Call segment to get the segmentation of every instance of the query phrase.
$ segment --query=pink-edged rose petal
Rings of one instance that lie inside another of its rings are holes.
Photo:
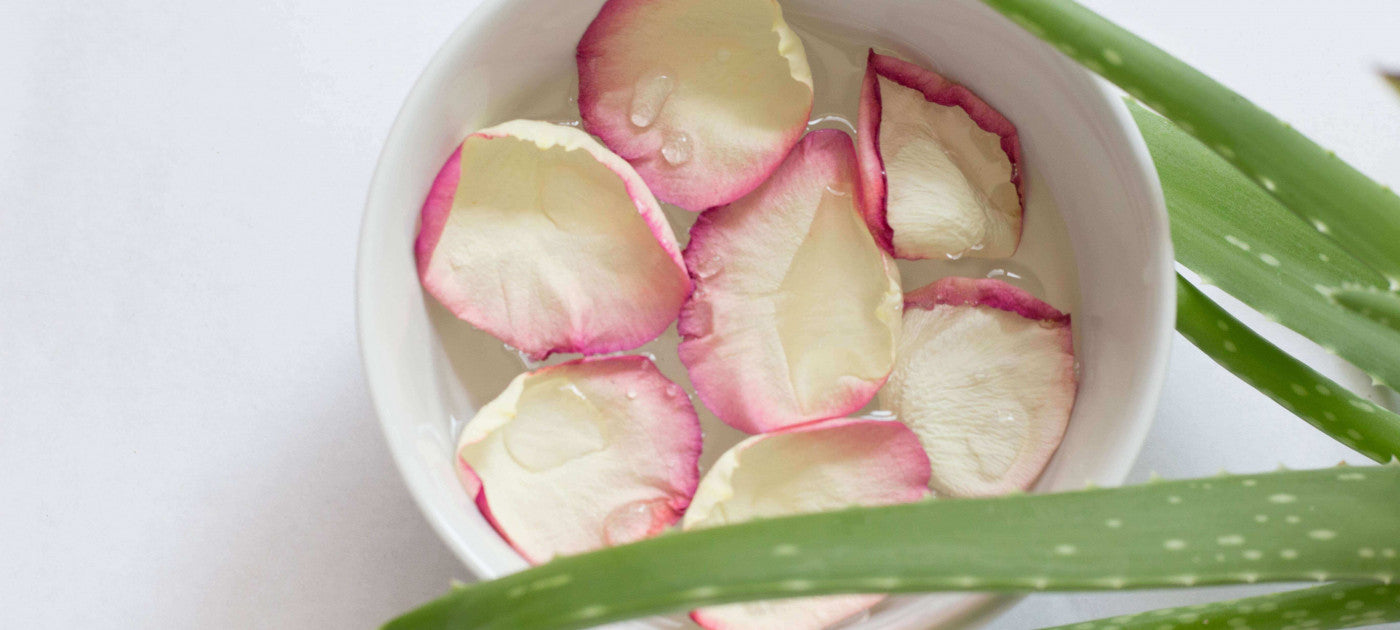
[[[1077,390],[1070,317],[1021,289],[995,279],[945,278],[908,294],[898,361],[879,398],[882,407],[891,411],[919,435],[933,465],[931,489],[945,496],[989,496],[1030,488],[1053,456],[1066,430]]]
[[[581,130],[543,122],[516,120],[470,135],[441,169],[424,205],[415,250],[422,285],[456,316],[488,332],[537,360],[559,351],[595,354],[632,349],[661,334],[675,318],[691,288],[675,237],[658,204],[631,166]]]
[[[580,112],[586,129],[630,162],[659,199],[695,211],[731,202],[761,184],[803,134],[813,103],[812,77],[800,38],[788,27],[776,0],[608,0],[585,32],[577,48]]]
[[[500,396],[483,406],[463,431],[458,446],[459,473],[463,484],[491,525],[528,561],[537,565],[559,555],[570,555],[639,540],[656,534],[675,523],[688,506],[697,487],[701,434],[697,413],[683,390],[661,374],[650,360],[639,355],[580,359],[517,376]]]
[[[899,422],[861,419],[835,419],[794,427],[745,439],[721,456],[703,479],[681,526],[688,530],[743,522],[750,520],[841,509],[854,506],[877,506],[917,501],[929,495],[930,464],[915,434]],[[885,596],[881,594],[810,597],[707,607],[692,612],[692,619],[709,630],[819,630],[877,604]]]
[[[679,354],[703,403],[725,422],[741,430],[755,434],[805,422],[849,414],[866,404],[889,376],[899,335],[902,303],[897,266],[870,236],[856,208],[854,148],[848,135],[838,130],[814,131],[798,144],[769,181],[739,201],[700,215],[684,255],[696,289],[681,312]]]
[[[968,89],[918,65],[873,51],[869,53],[858,117],[863,204],[867,222],[883,246],[900,258],[915,259],[970,256],[993,258],[1010,257],[1018,247],[1022,224],[1022,155],[1016,128],[1003,116]]]

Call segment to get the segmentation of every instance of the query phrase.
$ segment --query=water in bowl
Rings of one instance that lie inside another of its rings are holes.
[[[904,288],[907,292],[947,276],[998,278],[1026,290],[1059,309],[1071,313],[1078,311],[1079,293],[1074,258],[1065,224],[1051,194],[1036,170],[1036,160],[1054,158],[1037,154],[1034,146],[1025,146],[1025,211],[1022,240],[1015,255],[1007,259],[962,258],[955,260],[898,261]],[[938,70],[937,63],[892,40],[872,40],[869,34],[791,12],[787,20],[803,39],[815,86],[814,108],[807,130],[831,128],[855,134],[859,98],[868,47],[892,53]],[[494,398],[520,372],[577,359],[579,355],[558,355],[541,362],[531,361],[491,336],[459,320],[425,293],[431,319],[456,379],[443,389],[452,393],[452,433],[457,434],[479,406]],[[487,125],[517,118],[545,120],[580,127],[575,68],[566,64],[554,80],[543,82],[491,108]],[[748,436],[716,419],[699,401],[676,351],[680,339],[673,324],[662,336],[629,353],[650,356],[665,375],[686,389],[698,411],[704,433],[704,449],[700,464],[702,475],[726,449]],[[663,203],[664,212],[683,247],[688,240],[688,232],[697,214]],[[894,417],[871,402],[861,413],[883,419]],[[657,627],[696,627],[681,616],[667,619]],[[1075,341],[1079,345],[1080,326],[1075,324]]]

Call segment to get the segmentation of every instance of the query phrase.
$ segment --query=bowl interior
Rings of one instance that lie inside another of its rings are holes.
[[[1072,311],[1082,384],[1065,441],[1036,488],[1043,492],[1121,483],[1138,451],[1153,414],[1166,363],[1174,308],[1172,257],[1162,199],[1147,153],[1118,97],[1090,75],[974,0],[944,0],[931,2],[784,0],[783,8],[798,29],[832,23],[934,65],[996,105],[1020,130],[1029,172],[1027,223],[1032,222],[1038,205],[1053,209],[1073,253],[1068,281],[1046,282],[1044,298]],[[535,94],[572,68],[574,45],[603,0],[488,0],[451,36],[414,87],[385,146],[371,189],[360,241],[358,291],[359,332],[367,379],[390,446],[411,491],[438,533],[475,574],[487,579],[527,566],[492,530],[460,488],[453,469],[453,449],[459,425],[522,369],[517,359],[464,324],[458,325],[419,288],[412,253],[418,210],[441,163],[468,132],[512,118],[537,116],[547,104],[520,101],[521,93]],[[927,628],[938,623],[975,623],[998,603],[981,594],[894,598],[851,627],[866,629]],[[713,446],[736,438],[714,430],[707,440],[707,462],[718,455]],[[1034,265],[1034,249],[1016,257]],[[652,627],[680,627],[681,622],[658,621]],[[906,276],[905,290],[922,285]],[[567,84],[560,84],[558,99],[567,98]],[[688,221],[674,226],[682,235]]]

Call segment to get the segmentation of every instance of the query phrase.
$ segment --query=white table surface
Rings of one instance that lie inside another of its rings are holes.
[[[0,10],[0,628],[368,628],[442,591],[465,571],[431,532],[393,470],[362,382],[354,335],[352,270],[361,204],[377,153],[404,94],[436,47],[475,3],[471,0],[213,2],[209,0],[8,0]],[[1089,4],[1229,84],[1383,181],[1400,184],[1400,100],[1373,73],[1380,62],[1400,67],[1400,4],[1391,0],[1094,0]],[[1158,419],[1132,478],[1183,477],[1360,460],[1232,377],[1178,337]],[[1008,630],[1220,598],[1252,589],[1032,597],[993,625]],[[1314,347],[1286,338],[1323,369],[1345,376],[1346,368]]]

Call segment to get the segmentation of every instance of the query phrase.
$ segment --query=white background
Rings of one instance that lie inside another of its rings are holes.
[[[0,626],[11,628],[368,628],[442,591],[465,571],[428,529],[393,470],[365,391],[353,333],[353,266],[360,209],[377,153],[403,96],[437,46],[474,5],[473,0],[215,2],[208,0],[5,1],[0,7]],[[1400,185],[1400,100],[1375,78],[1378,63],[1400,67],[1400,4],[1391,0],[1096,0],[1088,4],[1246,94],[1380,180]],[[1178,338],[1159,416],[1133,477],[1140,481],[1154,470],[1167,477],[1329,465],[1352,455],[1242,384]],[[1031,597],[994,626],[1017,629],[1218,598],[1241,590]],[[1304,348],[1318,365],[1337,367],[1321,351]]]

